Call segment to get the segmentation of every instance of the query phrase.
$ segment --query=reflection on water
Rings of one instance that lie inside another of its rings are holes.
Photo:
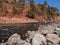
[[[37,30],[38,28],[38,22],[34,23],[25,23],[19,24],[16,26],[4,26],[0,27],[0,42],[3,40],[7,40],[9,37],[15,33],[21,34],[20,35],[23,39],[23,35],[25,35],[25,33],[29,30]],[[15,23],[14,25],[16,25]]]
[[[0,27],[0,42],[3,40],[7,40],[12,34],[17,33],[17,32],[19,29],[20,28],[12,27]]]

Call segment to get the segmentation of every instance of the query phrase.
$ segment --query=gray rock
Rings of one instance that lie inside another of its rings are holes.
[[[6,45],[6,43],[1,43],[0,45]]]
[[[9,38],[7,43],[10,45],[15,44],[19,41],[21,42],[20,38],[20,34],[19,36],[16,32],[16,34],[14,34]]]
[[[60,28],[56,27],[56,30],[60,31]]]
[[[44,34],[53,34],[54,30],[49,30],[51,29],[47,30],[41,30],[41,33]]]
[[[60,35],[60,28],[56,28],[54,32],[56,32],[59,37]]]
[[[48,45],[60,45],[58,44],[48,43]]]
[[[53,43],[54,44],[58,44],[59,42],[59,36],[55,34],[47,34],[47,37],[46,35],[47,40]]]
[[[41,34],[36,33],[33,38],[32,41],[32,45],[45,45],[43,44],[47,45],[46,38]]]
[[[27,41],[30,42],[32,38],[33,38],[35,33],[37,32],[33,31],[28,31],[27,33],[29,36],[29,38],[27,38]]]
[[[26,41],[21,39],[20,36],[20,34],[19,36],[16,32],[16,34],[14,34],[9,38],[7,43],[9,44],[7,45],[32,45],[30,43],[26,42]]]
[[[15,45],[32,45],[24,40],[21,41],[17,42],[17,44]]]

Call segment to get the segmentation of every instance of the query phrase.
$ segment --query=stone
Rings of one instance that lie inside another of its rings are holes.
[[[25,41],[26,42],[22,45],[31,45],[31,44]]]
[[[44,34],[53,34],[54,30],[41,30],[41,33]]]
[[[17,44],[15,45],[32,45],[24,40],[21,41],[17,42]]]
[[[21,39],[20,34],[19,36],[16,32],[16,34],[14,34],[9,38],[7,43],[9,44],[7,45],[32,45],[30,43],[26,42],[26,41]]]
[[[48,45],[60,45],[58,44],[48,43]]]
[[[29,37],[30,38],[25,39],[29,42],[31,42],[31,40],[33,37],[35,33],[35,31],[27,31],[27,33]]]
[[[33,38],[32,41],[32,45],[47,45],[47,41],[45,37],[46,36],[44,36],[41,34],[36,33]]]
[[[60,35],[60,28],[57,28],[56,26],[55,32],[56,32],[59,37]]]
[[[14,34],[9,38],[7,43],[12,45],[13,44],[17,43],[19,40],[21,43],[20,39],[20,35],[19,35],[16,33]]]
[[[54,31],[60,38],[60,31],[56,30]]]
[[[47,34],[47,36],[46,37],[48,41],[53,43],[54,44],[58,44],[59,42],[59,36],[55,34]]]
[[[55,28],[50,25],[45,26],[45,25],[41,27],[40,28],[40,33],[45,34],[52,34],[53,33]]]
[[[56,30],[60,31],[60,28],[57,27]]]
[[[0,45],[6,45],[6,43],[1,43]]]

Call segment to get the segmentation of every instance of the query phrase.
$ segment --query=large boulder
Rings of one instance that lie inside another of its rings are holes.
[[[19,36],[16,32],[16,34],[14,34],[9,38],[7,43],[9,44],[7,45],[32,45],[30,43],[26,42],[26,41],[21,39],[20,34]]]
[[[32,45],[30,43],[25,41],[26,40],[24,40],[17,42],[17,44],[15,45]]]
[[[19,35],[16,33],[14,34],[9,38],[7,43],[10,45],[15,44],[19,41],[22,41],[20,39],[20,35]]]
[[[47,45],[46,38],[41,34],[36,33],[33,38],[32,41],[32,45]]]
[[[58,44],[59,42],[59,36],[55,34],[47,34],[47,36],[46,37],[48,41],[54,44]]]
[[[27,37],[27,41],[30,42],[31,42],[31,39],[35,36],[33,35],[37,32],[33,31],[27,31],[27,33],[29,37],[28,39]]]

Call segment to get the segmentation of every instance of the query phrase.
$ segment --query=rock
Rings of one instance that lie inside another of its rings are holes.
[[[21,41],[17,42],[17,44],[15,45],[32,45],[24,40]]]
[[[19,40],[21,42],[20,37],[21,36],[16,33],[14,34],[9,38],[7,43],[10,44],[14,44],[18,42]]]
[[[56,33],[60,38],[60,31],[56,30],[54,31],[54,35]]]
[[[54,44],[58,44],[59,42],[59,36],[55,34],[47,34],[47,36],[46,37],[48,41],[53,43]]]
[[[49,42],[48,45],[60,45],[58,44],[54,44]]]
[[[27,31],[27,32],[29,36],[33,36],[35,33],[35,31]]]
[[[56,30],[60,31],[60,28],[57,27]]]
[[[1,43],[0,45],[6,45],[6,43]]]
[[[33,37],[35,33],[35,31],[28,31],[27,33],[29,37],[28,39],[27,37],[27,41],[30,42],[31,42],[31,40]]]
[[[47,45],[46,38],[41,34],[36,33],[33,38],[32,41],[32,45]]]
[[[44,34],[53,34],[54,30],[41,30],[41,33]]]
[[[52,34],[54,31],[54,27],[53,27],[50,25],[45,26],[45,25],[41,27],[40,28],[40,33],[45,34]]]
[[[56,32],[59,37],[60,35],[60,28],[56,28],[54,32]]]
[[[25,41],[26,42],[22,45],[31,45],[31,44]]]
[[[26,41],[21,39],[20,36],[20,34],[19,36],[16,32],[16,34],[14,34],[9,38],[7,43],[9,44],[7,45],[32,45],[30,43],[26,42]]]

